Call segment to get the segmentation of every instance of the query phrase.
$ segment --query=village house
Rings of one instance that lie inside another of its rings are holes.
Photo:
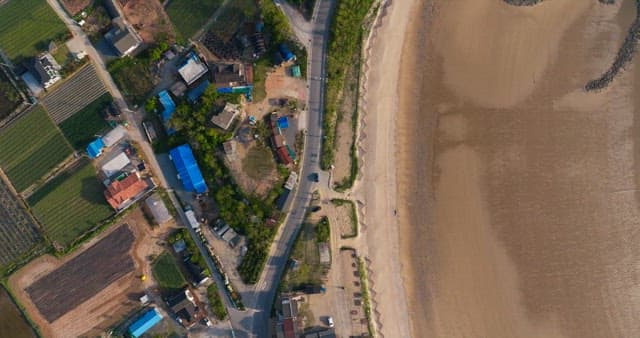
[[[33,67],[41,83],[45,89],[50,87],[57,82],[62,79],[60,73],[61,67],[56,61],[51,54],[47,53],[43,53],[36,57],[34,62]]]
[[[211,118],[211,122],[215,125],[224,130],[228,130],[231,125],[236,117],[240,116],[240,110],[238,105],[227,103],[224,108],[223,111],[216,115]]]
[[[113,28],[108,32],[105,35],[106,40],[110,42],[111,44],[121,57],[129,55],[142,43],[142,39],[127,24],[121,17],[117,17],[112,20]]]
[[[149,184],[145,180],[141,179],[138,172],[134,172],[123,179],[114,181],[109,184],[104,192],[105,197],[112,208],[118,211],[124,209],[130,205],[144,192],[149,188]]]

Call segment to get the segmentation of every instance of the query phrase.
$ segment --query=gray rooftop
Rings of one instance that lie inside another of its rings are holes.
[[[146,199],[145,203],[147,207],[152,214],[154,219],[158,224],[162,224],[172,219],[172,217],[162,199],[158,193],[155,193]]]

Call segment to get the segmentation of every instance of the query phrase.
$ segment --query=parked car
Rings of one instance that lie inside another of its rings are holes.
[[[333,328],[334,326],[334,322],[332,317],[330,315],[327,319],[327,323],[330,328]]]

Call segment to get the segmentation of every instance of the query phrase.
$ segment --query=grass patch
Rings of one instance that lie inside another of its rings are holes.
[[[20,61],[36,55],[41,51],[47,50],[50,40],[61,41],[65,40],[69,33],[64,24],[50,7],[45,0],[12,0],[0,7],[0,47],[13,61]]]
[[[226,308],[215,283],[213,283],[207,287],[207,296],[213,313],[215,317],[219,320],[224,320],[227,316],[227,312]]]
[[[259,180],[271,174],[276,169],[276,165],[270,150],[264,146],[258,145],[249,149],[248,153],[242,162],[243,169],[249,177],[255,180]]]
[[[362,258],[358,257],[358,270],[360,278],[361,291],[362,295],[364,312],[367,319],[367,325],[370,338],[371,337],[375,337],[375,330],[373,324],[373,319],[371,313],[371,305],[369,292],[368,287],[368,281],[366,268],[365,263]]]
[[[13,184],[17,191],[22,191],[44,176],[72,153],[72,149],[63,136],[42,107],[38,106],[0,132],[0,165]]]
[[[83,150],[95,137],[95,135],[107,129],[108,125],[101,115],[101,111],[113,100],[109,93],[105,93],[87,106],[64,121],[59,125],[60,129],[67,139],[76,150]]]
[[[221,5],[224,0],[200,0],[196,1],[190,0],[171,0],[167,6],[166,11],[174,25],[177,32],[185,39],[191,38],[207,21]]]
[[[154,79],[150,69],[150,60],[142,57],[135,58],[127,57],[116,59],[108,65],[108,69],[117,85],[128,99],[137,104],[141,104],[145,101],[147,96],[154,89]]]
[[[254,74],[253,100],[256,102],[260,102],[266,98],[266,89],[265,85],[266,81],[267,73],[271,65],[270,61],[265,56],[263,58],[257,61],[254,66]]]
[[[176,262],[175,258],[168,252],[163,252],[152,265],[152,273],[160,288],[161,288],[167,291],[181,289],[186,285],[186,281]]]
[[[66,62],[70,55],[70,51],[65,43],[61,43],[57,45],[57,49],[56,50],[52,55],[57,62],[62,66],[64,66]]]
[[[342,96],[348,69],[354,56],[360,53],[364,30],[363,23],[374,0],[344,0],[339,2],[331,25],[327,56],[327,75],[325,109],[323,117],[323,127],[324,135],[322,144],[321,167],[327,171],[334,162],[335,152],[334,154],[340,100]]]
[[[352,238],[358,236],[358,222],[356,206],[354,202],[350,200],[342,199],[335,199],[335,198],[330,201],[337,207],[341,207],[348,206],[350,209],[350,218],[352,229],[352,233],[347,235],[343,235],[342,238]]]
[[[323,216],[320,221],[316,224],[315,228],[315,232],[316,240],[319,243],[328,243],[330,239],[330,227],[328,218],[325,216]]]
[[[0,69],[0,121],[12,113],[20,104],[23,100],[20,94],[10,81],[8,77],[2,69]]]
[[[84,160],[74,168],[60,174],[35,191],[27,200],[34,214],[41,222],[48,238],[62,247],[70,245],[80,236],[98,225],[102,221],[114,213],[107,203],[103,195],[104,187],[97,179],[94,166],[88,161]]]
[[[283,290],[287,291],[296,290],[300,290],[309,285],[321,285],[323,274],[326,268],[321,265],[320,261],[316,231],[316,226],[308,222],[303,224],[302,228],[299,233],[292,250],[290,258],[293,262],[286,276],[283,281]]]

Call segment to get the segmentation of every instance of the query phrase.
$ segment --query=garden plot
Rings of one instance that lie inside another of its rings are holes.
[[[97,225],[111,215],[113,212],[107,203],[103,195],[104,187],[97,179],[93,165],[87,161],[83,161],[74,168],[60,174],[33,193],[28,199],[28,203],[37,219],[42,223],[47,237],[59,247],[68,247],[80,236]]]
[[[45,0],[12,0],[0,6],[0,47],[7,56],[15,61],[19,61],[36,55],[41,51],[45,51],[50,41],[55,40],[64,40],[69,34],[64,24],[49,6]]]
[[[0,166],[18,192],[23,191],[57,166],[72,153],[71,147],[43,109],[37,106],[12,123],[0,130]]]
[[[37,226],[32,218],[27,212],[23,206],[12,193],[2,179],[0,179],[0,272],[12,263],[24,258],[30,253],[36,250],[44,247],[41,235],[39,234]]]
[[[80,70],[49,94],[42,99],[42,104],[56,124],[60,124],[93,102],[107,92],[106,88],[98,76],[95,69],[92,65],[87,65]]]

